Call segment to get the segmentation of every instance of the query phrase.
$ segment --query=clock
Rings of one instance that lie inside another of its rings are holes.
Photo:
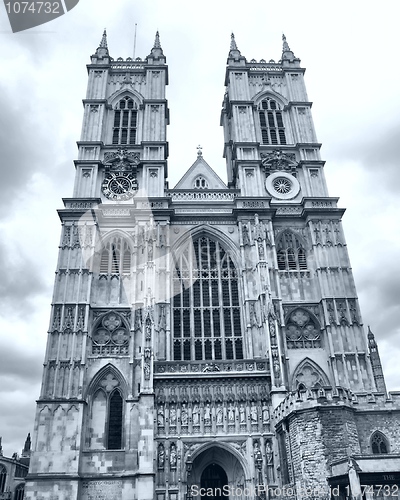
[[[122,201],[127,200],[133,197],[136,193],[138,187],[136,178],[132,173],[117,172],[107,174],[102,184],[102,191],[104,195],[108,198],[113,200]]]

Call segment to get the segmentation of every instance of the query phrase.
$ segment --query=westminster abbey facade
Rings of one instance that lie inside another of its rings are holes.
[[[221,180],[198,150],[196,160],[173,189],[167,183],[168,69],[158,33],[152,50],[145,59],[111,58],[105,33],[88,67],[88,81],[73,197],[64,199],[65,207],[59,211],[62,226],[41,393],[38,402],[25,499],[34,500],[189,500],[204,498],[238,500],[287,496],[291,498],[384,498],[375,485],[384,484],[395,497],[400,478],[400,393],[387,394],[375,337],[363,324],[341,221],[344,211],[329,194],[304,81],[304,71],[284,37],[280,61],[248,60],[240,53],[233,35],[228,56],[221,118],[228,182]]]

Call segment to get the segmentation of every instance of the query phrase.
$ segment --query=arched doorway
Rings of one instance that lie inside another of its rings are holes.
[[[244,497],[241,493],[245,487],[251,481],[247,465],[240,455],[228,444],[214,444],[210,445],[204,445],[194,454],[191,462],[190,471],[187,478],[187,490],[192,494],[188,496],[193,500],[252,500],[252,497]],[[213,488],[215,495],[211,496],[207,494],[207,488]],[[227,486],[224,491],[224,486]]]
[[[225,471],[219,464],[211,463],[206,467],[202,473],[201,478],[200,485],[205,494],[206,498],[212,500],[227,500],[227,491],[224,495],[224,487],[228,485],[228,480],[227,475]]]

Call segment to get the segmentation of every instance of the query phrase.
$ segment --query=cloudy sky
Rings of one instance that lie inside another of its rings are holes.
[[[365,324],[370,324],[378,339],[389,390],[400,389],[398,362],[400,355],[400,236],[399,232],[400,192],[398,149],[400,134],[400,115],[398,19],[398,0],[377,2],[362,0],[328,2],[288,0],[284,2],[219,0],[197,2],[162,0],[82,0],[72,11],[52,22],[19,34],[12,34],[4,8],[0,7],[1,66],[0,77],[0,149],[1,153],[0,248],[2,271],[0,282],[0,431],[5,455],[21,450],[26,434],[33,429],[35,401],[39,394],[60,228],[56,209],[62,207],[61,197],[71,197],[74,174],[73,161],[76,157],[87,78],[86,65],[99,43],[103,28],[107,26],[110,54],[115,58],[133,56],[134,27],[137,23],[136,57],[149,55],[157,28],[169,67],[170,82],[168,93],[171,122],[168,132],[170,186],[174,185],[196,158],[196,146],[201,143],[206,161],[224,178],[223,139],[219,118],[224,89],[224,75],[231,31],[235,33],[238,47],[247,59],[280,59],[281,37],[284,32],[291,48],[307,69],[306,82],[319,141],[323,143],[322,153],[331,196],[340,196],[340,205],[347,208],[344,225]]]

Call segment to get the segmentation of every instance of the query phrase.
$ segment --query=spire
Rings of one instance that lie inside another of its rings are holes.
[[[231,37],[230,51],[231,50],[238,50],[237,45],[236,43],[234,34],[232,32]]]
[[[107,36],[106,29],[104,29],[104,30],[101,41],[99,45],[99,48],[103,48],[107,49],[108,48],[107,43]]]
[[[201,145],[198,145],[197,148],[197,153],[198,157],[202,157],[202,149]]]
[[[23,453],[30,453],[31,445],[31,440],[30,433],[28,433],[24,446],[23,451]]]
[[[368,340],[374,341],[375,340],[374,335],[371,330],[369,324],[368,327]]]
[[[230,49],[229,53],[229,57],[237,58],[241,56],[241,54],[237,46],[234,34],[232,32],[231,36]]]
[[[2,442],[2,438],[0,435],[0,456],[3,456]]]
[[[288,60],[293,61],[295,58],[293,51],[290,48],[285,35],[283,33],[282,35],[282,40],[283,44],[282,53],[282,60]]]
[[[374,335],[371,330],[368,324],[368,343],[370,359],[373,374],[377,391],[381,392],[386,393],[386,386],[381,362],[377,343],[376,343]]]
[[[99,58],[109,57],[108,47],[107,42],[107,35],[106,30],[105,28],[99,45],[96,51],[95,55]]]
[[[282,35],[283,47],[283,52],[290,51],[290,48],[287,42],[286,37],[283,33]]]
[[[155,40],[153,48],[156,49],[161,49],[160,39],[159,34],[159,32],[157,31],[155,36]]]
[[[157,30],[155,37],[154,45],[148,58],[152,58],[156,60],[160,59],[162,57],[165,63],[165,59],[161,45],[160,40],[159,32]]]

